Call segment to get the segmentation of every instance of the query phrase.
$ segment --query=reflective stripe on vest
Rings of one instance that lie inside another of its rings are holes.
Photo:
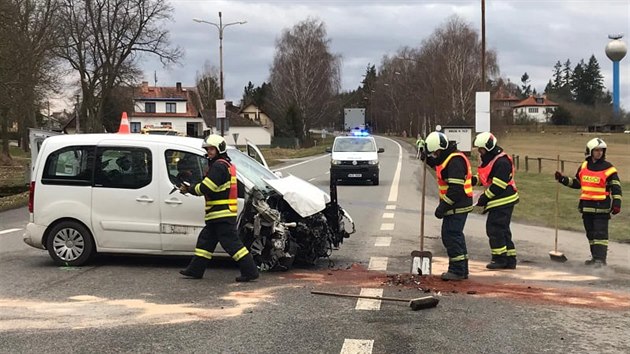
[[[206,200],[206,213],[205,220],[212,220],[222,218],[233,217],[237,217],[237,177],[235,165],[223,159],[219,159],[215,161],[221,163],[228,167],[230,174],[230,181],[221,186],[227,187],[229,184],[229,191],[227,199]],[[214,207],[227,205],[228,209],[217,209]]]
[[[445,200],[448,188],[448,182],[442,179],[442,175],[441,173],[446,167],[452,158],[456,156],[460,156],[464,159],[466,164],[467,172],[465,179],[462,184],[465,192],[468,197],[472,197],[473,193],[472,182],[472,175],[470,162],[462,152],[454,152],[449,155],[442,164],[436,167],[437,180],[440,194],[440,199]],[[449,182],[453,183],[453,179],[449,178]]]
[[[614,166],[602,171],[593,171],[588,169],[588,161],[583,161],[579,174],[579,179],[581,187],[581,191],[580,200],[600,201],[605,200],[610,193],[606,189],[606,179],[612,174],[618,172]]]
[[[511,180],[506,184],[512,187],[516,192],[517,190],[514,179],[515,173],[514,164],[511,156],[506,154],[505,152],[501,152],[501,153],[497,155],[489,162],[487,166],[483,167],[479,166],[477,170],[479,180],[484,187],[487,187],[492,184],[492,181],[488,179],[493,167],[494,163],[501,157],[506,156],[510,162],[512,169]]]

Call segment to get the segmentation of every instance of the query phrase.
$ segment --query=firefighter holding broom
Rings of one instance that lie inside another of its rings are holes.
[[[585,153],[586,157],[578,169],[574,178],[565,176],[559,171],[555,171],[555,179],[560,183],[574,189],[581,189],[578,208],[582,215],[583,223],[590,246],[591,259],[585,261],[586,265],[600,268],[606,264],[608,245],[608,227],[610,216],[620,213],[622,196],[621,184],[615,167],[605,159],[607,147],[606,143],[600,138],[594,138],[587,142]]]

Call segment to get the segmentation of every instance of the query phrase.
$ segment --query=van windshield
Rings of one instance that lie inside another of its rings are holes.
[[[237,168],[238,173],[242,174],[246,178],[256,185],[257,188],[264,191],[268,189],[269,187],[263,179],[277,179],[278,177],[258,162],[252,158],[240,151],[239,150],[230,148],[228,151],[228,155]]]
[[[374,140],[371,138],[367,138],[350,137],[346,138],[337,138],[334,143],[333,150],[335,152],[376,152],[376,146]]]

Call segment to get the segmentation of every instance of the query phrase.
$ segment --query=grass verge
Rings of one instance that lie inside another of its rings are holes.
[[[262,148],[261,150],[268,164],[271,166],[277,165],[281,163],[286,159],[291,159],[300,158],[317,155],[325,153],[326,147],[331,147],[335,137],[329,137],[320,142],[319,140],[317,145],[312,147],[296,149],[284,148]]]
[[[28,203],[29,192],[25,192],[19,194],[11,195],[3,197],[0,197],[0,212],[21,207],[26,206]]]

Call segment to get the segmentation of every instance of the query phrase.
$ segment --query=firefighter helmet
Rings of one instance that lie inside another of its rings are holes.
[[[594,139],[589,140],[586,145],[585,155],[587,156],[591,156],[594,149],[603,149],[604,154],[605,153],[607,148],[607,145],[602,139],[598,138],[594,138]]]
[[[449,144],[447,136],[443,133],[439,132],[432,132],[426,137],[425,143],[426,149],[429,154],[434,152],[438,150],[443,150],[447,149]]]
[[[227,148],[227,146],[226,142],[224,138],[218,135],[214,134],[212,134],[207,137],[202,144],[202,148],[212,147],[211,146],[216,148],[219,154],[225,153]]]
[[[486,151],[490,151],[494,149],[495,148],[497,144],[497,140],[495,136],[491,133],[489,132],[483,132],[479,134],[475,138],[474,142],[474,146],[478,148],[482,148],[486,150]]]

